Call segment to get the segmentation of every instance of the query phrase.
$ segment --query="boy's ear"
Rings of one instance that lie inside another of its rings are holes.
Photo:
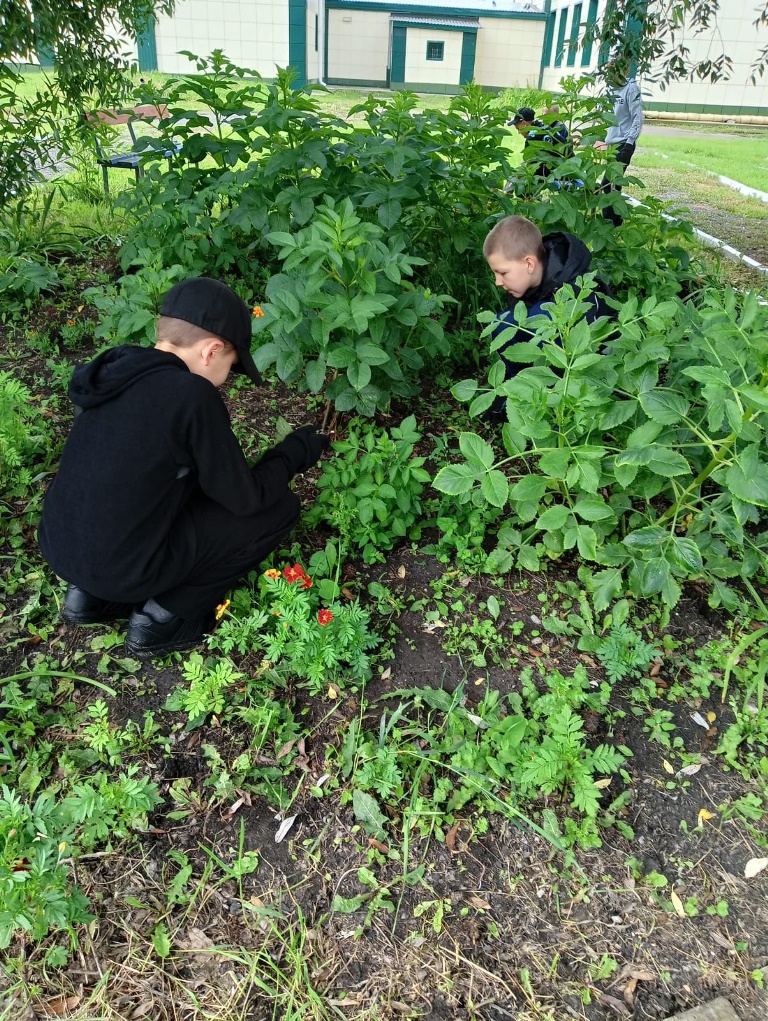
[[[218,338],[211,337],[205,338],[201,341],[200,354],[203,364],[207,366],[215,355],[224,348],[224,342]]]

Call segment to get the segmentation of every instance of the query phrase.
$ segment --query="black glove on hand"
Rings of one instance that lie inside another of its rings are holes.
[[[313,425],[306,425],[292,432],[275,448],[284,451],[289,458],[293,471],[297,473],[306,471],[318,462],[324,450],[328,447],[330,440],[328,436],[320,431]]]

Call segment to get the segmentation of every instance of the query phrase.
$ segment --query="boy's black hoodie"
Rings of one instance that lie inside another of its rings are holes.
[[[509,308],[513,309],[518,300],[523,301],[530,312],[536,306],[553,299],[557,290],[565,284],[575,284],[576,279],[590,271],[591,261],[591,253],[585,244],[576,236],[566,232],[554,232],[543,237],[543,243],[546,255],[542,280],[538,287],[529,289],[520,299],[509,296]],[[594,310],[587,313],[585,318],[591,322],[603,315],[615,318],[615,312],[604,301],[605,296],[611,294],[605,284],[598,280],[596,289],[589,300],[594,305]]]
[[[577,278],[590,270],[591,254],[585,244],[577,237],[567,232],[554,232],[543,237],[543,245],[546,253],[543,276],[539,285],[526,291],[520,299],[508,294],[508,311],[500,315],[498,325],[492,333],[495,338],[501,331],[515,326],[514,309],[519,301],[523,301],[530,315],[547,314],[542,305],[553,300],[557,291],[565,284],[574,285]],[[597,279],[597,287],[587,299],[590,306],[584,317],[590,324],[603,315],[615,320],[616,312],[605,302],[605,297],[610,295],[610,289],[601,281]],[[506,356],[516,343],[531,341],[531,331],[520,328],[498,352],[506,368],[506,378],[510,379],[519,373],[524,366]],[[492,409],[491,416],[503,413],[505,401],[499,397]]]
[[[74,372],[68,392],[78,411],[63,450],[60,468],[47,493],[39,531],[39,548],[57,575],[102,599],[123,602],[140,601],[185,577],[195,558],[195,532],[185,506],[193,497],[206,496],[238,516],[252,515],[276,502],[295,473],[306,467],[306,449],[295,433],[271,450],[251,470],[231,429],[228,412],[218,391],[208,380],[191,372],[179,356],[159,350],[122,346],[107,351]]]

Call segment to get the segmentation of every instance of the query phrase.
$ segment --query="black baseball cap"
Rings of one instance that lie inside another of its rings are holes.
[[[159,315],[182,320],[207,331],[231,344],[237,350],[238,360],[233,367],[232,372],[243,374],[256,383],[261,383],[261,377],[253,361],[251,350],[251,313],[244,301],[229,287],[221,281],[206,277],[195,277],[176,283],[164,296]]]
[[[535,111],[531,108],[524,107],[519,109],[513,118],[513,124],[517,124],[523,122],[531,122],[535,120]]]

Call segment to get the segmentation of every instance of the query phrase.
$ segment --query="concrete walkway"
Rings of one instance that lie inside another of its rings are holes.
[[[645,120],[640,138],[647,135],[704,139],[722,139],[730,141],[736,139],[749,137],[742,134],[719,132],[705,132],[658,124],[654,122]],[[759,126],[754,126],[755,137],[768,136],[768,130]]]

